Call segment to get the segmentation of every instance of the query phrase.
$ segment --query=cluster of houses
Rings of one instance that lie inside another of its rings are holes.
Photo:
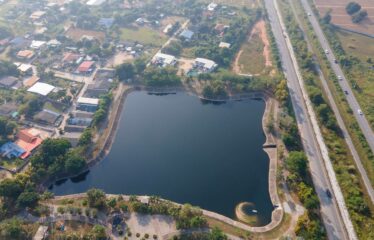
[[[27,128],[20,130],[17,135],[17,140],[13,142],[7,142],[1,146],[0,147],[0,156],[4,158],[5,157],[10,159],[13,158],[27,159],[43,141],[45,138],[45,136],[43,136],[42,132],[34,128]]]

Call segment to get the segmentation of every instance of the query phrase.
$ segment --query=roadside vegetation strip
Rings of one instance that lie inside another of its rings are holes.
[[[316,83],[315,84],[322,88],[327,98],[336,117],[337,123],[342,131],[339,135],[344,135],[337,137],[344,139],[348,148],[349,148],[352,156],[350,156],[347,158],[354,160],[357,168],[360,173],[362,178],[361,183],[365,187],[368,194],[373,204],[374,201],[374,194],[372,186],[369,178],[364,168],[361,159],[366,157],[359,154],[351,138],[351,134],[346,126],[340,110],[342,110],[338,106],[334,99],[335,96],[330,89],[329,84],[325,77],[326,76],[333,76],[334,74],[325,65],[329,66],[329,64],[322,60],[320,60],[325,58],[324,52],[317,41],[311,33],[313,32],[305,14],[303,10],[301,5],[298,5],[298,1],[293,1],[293,3],[291,4],[298,21],[299,25],[303,28],[306,35],[306,41],[307,41],[309,50],[317,55],[315,66],[316,76],[320,78],[320,84]],[[301,19],[297,16],[299,12],[304,17]],[[316,90],[314,87],[312,93],[315,98]],[[345,104],[341,100],[340,104]],[[298,9],[295,9],[295,4]],[[310,41],[311,38],[315,41]],[[335,77],[332,78],[336,81]],[[332,86],[333,89],[336,86]]]
[[[287,37],[285,40],[287,44],[296,73],[298,77],[298,80],[308,112],[313,128],[315,136],[319,146],[327,172],[339,209],[342,218],[350,239],[357,239],[357,236],[349,215],[348,210],[346,206],[343,194],[341,190],[330,158],[328,149],[324,141],[322,133],[320,128],[311,102],[307,93],[296,57],[290,39]],[[277,16],[280,20],[283,29],[286,29],[286,26],[281,15]],[[275,1],[275,5],[278,9],[277,13],[280,14],[280,12],[277,0],[273,0]],[[288,33],[286,31],[284,34],[288,37]]]

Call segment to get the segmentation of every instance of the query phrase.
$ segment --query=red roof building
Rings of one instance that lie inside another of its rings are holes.
[[[20,147],[26,151],[19,157],[22,159],[24,159],[28,157],[32,152],[35,149],[44,141],[38,136],[33,135],[29,130],[30,129],[22,129],[24,130],[20,130],[18,134],[18,139],[15,143]]]
[[[67,62],[69,63],[74,62],[79,59],[80,55],[78,54],[73,53],[69,52],[68,52],[66,53],[65,53],[63,58],[62,61],[63,62]]]
[[[77,70],[82,73],[91,71],[94,64],[94,61],[85,61],[81,63]]]

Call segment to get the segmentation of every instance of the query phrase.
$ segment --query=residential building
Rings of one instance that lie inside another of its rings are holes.
[[[231,46],[231,44],[229,43],[224,42],[220,42],[219,45],[220,48],[230,48]]]
[[[49,84],[40,82],[37,82],[31,87],[26,91],[34,93],[44,96],[46,96],[50,93],[55,89],[55,87]]]
[[[174,56],[166,54],[161,53],[157,53],[153,58],[152,60],[152,64],[164,67],[167,66],[174,66],[177,62],[176,58]]]
[[[16,142],[15,143],[21,148],[25,150],[25,151],[20,157],[21,159],[25,159],[31,155],[31,154],[43,141],[38,135],[34,135],[29,129],[21,129],[18,134],[18,138]]]
[[[17,53],[17,58],[23,59],[25,60],[29,60],[34,56],[34,52],[30,50],[22,50]]]
[[[13,102],[8,102],[1,105],[0,106],[0,116],[9,117],[17,117],[18,113],[18,106]]]
[[[29,64],[15,64],[17,65],[17,69],[22,73],[20,74],[27,75],[32,75],[33,73],[33,69],[31,65]]]
[[[200,72],[212,72],[218,65],[213,61],[208,59],[202,58],[196,58],[194,63],[194,67]]]
[[[8,142],[4,144],[0,147],[0,154],[2,157],[6,157],[10,159],[13,158],[18,158],[27,151],[25,151],[25,150],[20,147],[16,144],[12,142]]]
[[[93,98],[79,97],[77,101],[77,110],[79,110],[89,112],[94,112],[97,110],[99,103],[99,99],[97,98]]]
[[[41,79],[38,76],[34,75],[28,78],[23,81],[23,85],[26,87],[31,87],[39,81]]]
[[[88,85],[86,90],[84,94],[84,97],[95,98],[97,98],[104,94],[107,94],[109,91],[111,87],[113,79],[104,79],[102,80],[95,80],[94,83]]]
[[[190,41],[192,38],[194,34],[194,32],[190,30],[186,29],[182,31],[179,35],[179,37],[180,37],[188,41]]]
[[[105,0],[88,0],[86,4],[90,6],[98,6],[104,3],[105,2],[107,1]]]
[[[93,71],[94,69],[95,62],[93,61],[86,61],[82,62],[79,66],[77,70],[80,73],[89,73]]]
[[[218,6],[219,5],[215,3],[214,2],[210,3],[207,7],[207,10],[210,11],[215,11]]]
[[[36,20],[40,20],[41,18],[45,16],[46,12],[44,11],[37,11],[33,12],[30,16],[30,19],[34,21]]]
[[[62,115],[58,113],[47,109],[44,109],[38,113],[33,117],[34,121],[38,122],[43,124],[56,126],[60,125],[61,116]]]
[[[21,86],[19,84],[23,85],[21,84],[23,83],[20,83],[16,77],[11,76],[7,76],[0,79],[0,87],[8,89],[17,89]]]
[[[46,43],[46,41],[42,41],[34,40],[31,42],[30,48],[35,49],[41,49]]]

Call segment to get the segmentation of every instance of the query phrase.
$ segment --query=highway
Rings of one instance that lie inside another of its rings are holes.
[[[288,86],[299,130],[302,140],[305,152],[308,158],[313,181],[317,194],[320,200],[322,217],[327,233],[329,239],[357,239],[356,235],[349,217],[340,188],[337,182],[335,174],[328,156],[328,152],[323,140],[318,124],[309,99],[303,86],[302,80],[290,41],[283,25],[275,0],[265,0],[265,4],[272,29],[280,54],[283,70],[287,78]],[[331,189],[334,195],[331,200],[326,194],[326,189]]]
[[[357,100],[354,95],[349,83],[342,70],[339,64],[335,63],[335,57],[333,52],[320,26],[317,18],[313,12],[312,9],[307,0],[301,0],[302,5],[309,16],[309,20],[320,43],[322,48],[328,51],[328,54],[326,54],[328,60],[330,63],[332,71],[333,70],[337,77],[340,76],[342,80],[338,80],[339,84],[343,91],[348,92],[345,95],[347,101],[350,107],[351,108],[360,128],[366,139],[370,147],[372,152],[374,153],[374,136],[373,131],[369,123],[364,115],[359,113],[360,106]]]

